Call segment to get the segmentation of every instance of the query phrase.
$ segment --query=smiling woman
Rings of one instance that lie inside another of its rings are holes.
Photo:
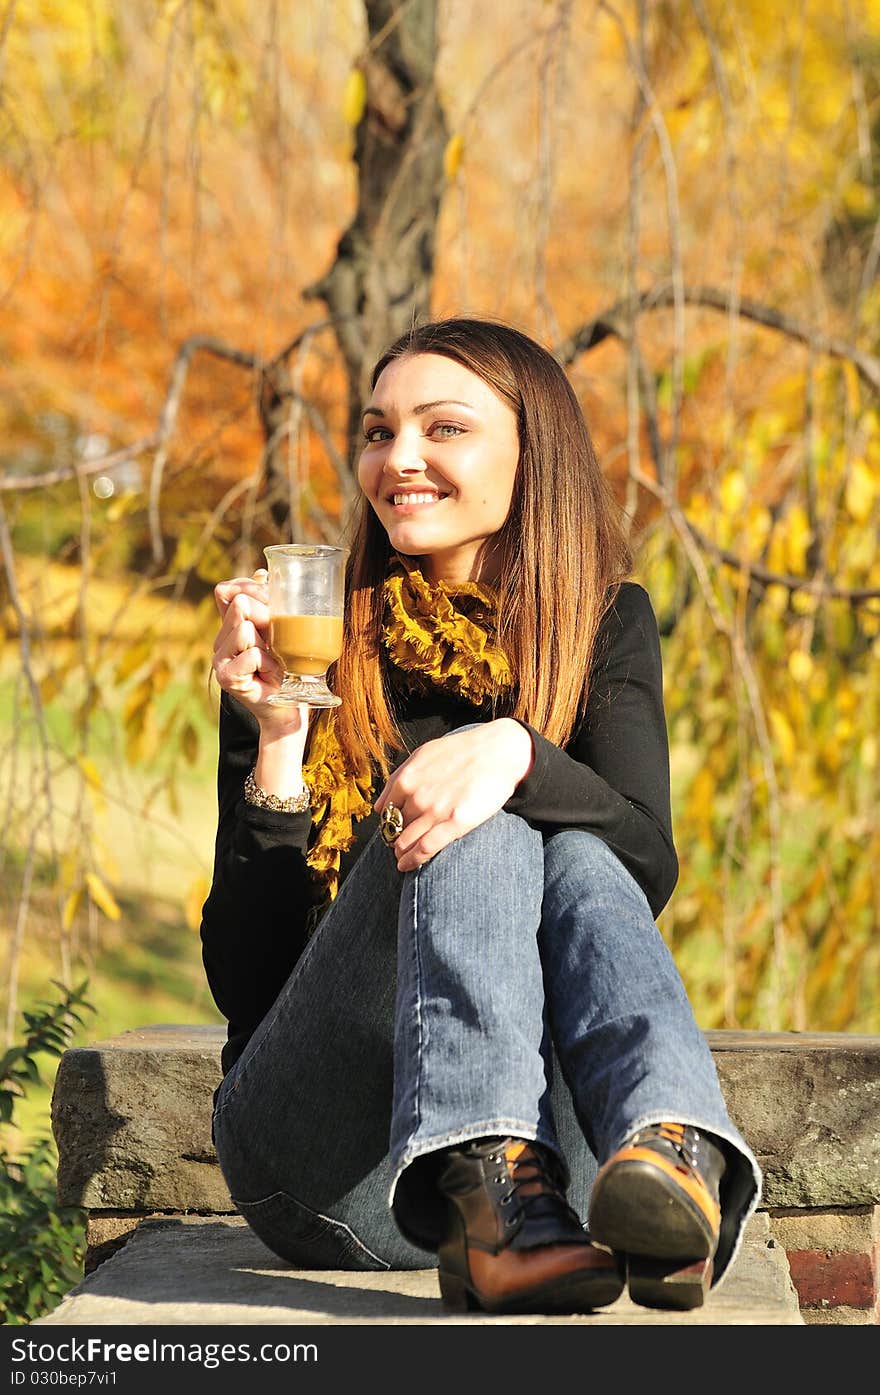
[[[634,1301],[658,1308],[695,1307],[725,1277],[761,1188],[758,1163],[728,1116],[711,1056],[655,920],[677,883],[658,629],[648,594],[625,578],[630,564],[617,507],[600,470],[580,407],[561,367],[544,348],[514,328],[472,319],[417,326],[375,364],[358,469],[361,492],[347,566],[342,656],[328,677],[342,704],[315,715],[270,704],[282,675],[268,645],[269,614],[263,574],[219,583],[214,667],[222,690],[216,871],[201,923],[206,974],[229,1029],[213,1120],[218,1158],[239,1211],[274,1252],[306,1268],[421,1268],[435,1254],[444,1304],[495,1313],[592,1311],[628,1290]]]
[[[429,353],[391,359],[377,379],[372,402],[364,411],[365,445],[357,468],[360,487],[385,528],[392,547],[401,554],[425,557],[425,574],[431,581],[455,582],[494,580],[501,564],[494,543],[509,514],[519,455],[518,425],[514,410],[477,375],[448,357]]]

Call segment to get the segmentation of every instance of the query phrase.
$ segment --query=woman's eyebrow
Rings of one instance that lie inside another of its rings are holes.
[[[441,399],[434,401],[416,405],[412,410],[412,415],[420,415],[443,406],[459,406],[474,411],[472,404],[452,399]],[[363,417],[372,416],[384,417],[386,414],[383,409],[377,406],[367,406],[363,413]]]

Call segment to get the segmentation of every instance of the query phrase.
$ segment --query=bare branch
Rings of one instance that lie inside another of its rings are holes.
[[[674,478],[682,399],[684,394],[684,341],[685,335],[683,270],[677,173],[670,137],[662,111],[647,74],[643,60],[644,46],[644,10],[639,10],[640,42],[638,48],[633,42],[621,17],[607,0],[601,0],[600,6],[612,19],[620,33],[659,147],[664,172],[671,271],[670,302],[674,309],[669,440],[666,447],[666,475]],[[637,310],[630,299],[630,315],[634,320]]]
[[[806,323],[749,298],[740,298],[735,305],[736,313],[742,318],[762,325],[830,357],[852,362],[862,379],[876,392],[880,393],[880,358],[837,337],[827,335]],[[563,365],[568,365],[577,357],[613,336],[624,338],[622,327],[631,313],[666,308],[675,304],[675,289],[671,284],[661,285],[640,293],[635,303],[620,300],[579,328],[558,346],[555,353]],[[729,315],[732,307],[730,295],[720,288],[703,285],[683,288],[683,300],[688,305],[714,309]]]
[[[19,476],[8,472],[0,477],[0,492],[15,493],[47,488],[76,479],[110,471],[154,447],[159,443],[160,437],[157,432],[117,451],[37,475]]]

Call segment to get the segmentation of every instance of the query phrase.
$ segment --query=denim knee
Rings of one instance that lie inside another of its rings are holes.
[[[598,836],[584,829],[567,828],[546,837],[544,843],[545,885],[548,890],[557,888],[566,895],[586,894],[592,902],[607,900],[624,904],[630,914],[645,915],[653,924],[654,920],[645,892],[610,847]]]

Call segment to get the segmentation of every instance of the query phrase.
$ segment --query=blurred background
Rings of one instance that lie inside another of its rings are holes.
[[[0,7],[0,1016],[7,1053],[0,1073],[1,1197],[18,1217],[40,1184],[45,1207],[32,1227],[52,1222],[49,1099],[58,1049],[151,1022],[221,1023],[202,976],[198,928],[214,847],[217,694],[207,684],[216,622],[213,583],[255,569],[271,541],[340,539],[353,493],[354,419],[372,359],[417,316],[472,313],[512,321],[552,349],[566,366],[629,524],[638,580],[650,591],[662,633],[680,885],[660,920],[704,1028],[879,1032],[880,434],[880,2],[864,0],[435,0],[6,0]],[[0,1319],[51,1301],[53,1281],[37,1270]],[[78,1264],[76,1218],[66,1217],[69,1271]]]

